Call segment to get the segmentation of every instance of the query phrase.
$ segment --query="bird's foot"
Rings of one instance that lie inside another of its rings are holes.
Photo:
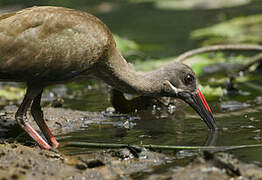
[[[23,125],[23,129],[35,140],[42,149],[48,150],[52,148],[37,132],[27,123],[24,123]]]
[[[60,145],[59,144],[55,138],[54,136],[50,138],[50,140],[52,144],[52,148],[56,148]]]

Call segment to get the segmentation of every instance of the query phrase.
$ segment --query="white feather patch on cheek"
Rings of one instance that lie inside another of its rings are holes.
[[[183,92],[183,90],[179,88],[174,87],[169,81],[166,81],[166,82],[175,93],[176,94],[180,93],[178,92]]]

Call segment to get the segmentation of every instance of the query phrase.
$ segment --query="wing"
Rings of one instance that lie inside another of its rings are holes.
[[[87,13],[65,8],[55,7],[34,7],[28,9],[0,16],[0,61],[1,65],[0,70],[1,79],[19,80],[24,81],[54,80],[77,75],[89,68],[101,58],[103,54],[112,44],[113,39],[112,35],[106,26],[97,18]]]

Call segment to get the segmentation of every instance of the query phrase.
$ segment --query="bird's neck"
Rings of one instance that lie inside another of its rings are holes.
[[[125,59],[120,54],[117,49],[113,49],[115,50],[111,51],[110,56],[99,65],[103,67],[100,67],[96,75],[97,76],[111,86],[116,89],[126,93],[143,95],[154,96],[160,91],[160,89],[157,84],[157,83],[154,82],[153,78],[147,75],[147,74],[136,72],[131,64],[127,63]]]

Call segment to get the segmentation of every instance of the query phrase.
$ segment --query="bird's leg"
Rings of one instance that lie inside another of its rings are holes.
[[[50,149],[51,147],[38,133],[34,130],[26,120],[27,120],[26,114],[29,107],[32,101],[42,90],[42,88],[39,88],[28,86],[26,93],[24,98],[15,115],[15,118],[18,124],[39,144],[40,148],[41,147],[44,149]]]
[[[43,112],[42,112],[40,104],[41,100],[42,92],[44,90],[40,90],[42,91],[33,99],[33,102],[31,108],[31,113],[34,119],[38,125],[48,142],[48,143],[52,145],[53,148],[57,148],[59,144],[56,140],[54,136],[53,135],[45,122],[44,118],[43,117]]]

